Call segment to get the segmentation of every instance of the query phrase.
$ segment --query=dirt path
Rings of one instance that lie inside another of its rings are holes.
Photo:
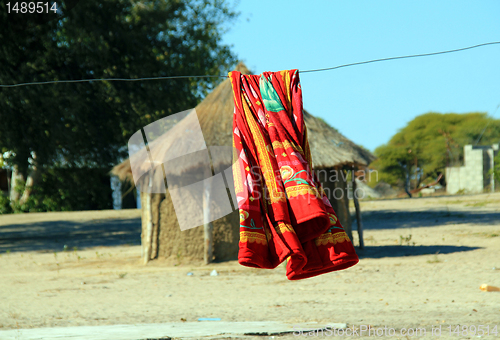
[[[173,267],[162,261],[154,261],[146,266],[141,265],[139,239],[140,227],[138,211],[87,212],[0,216],[0,329],[65,326],[173,322],[182,320],[195,321],[200,317],[216,317],[226,321],[265,321],[337,323],[396,328],[425,327],[429,330],[435,325],[497,325],[500,334],[500,293],[482,293],[478,287],[484,283],[500,286],[500,194],[362,202],[366,249],[358,252],[361,262],[351,269],[294,282],[286,280],[284,266],[271,270],[249,269],[232,262],[200,266],[185,264]],[[219,276],[209,276],[213,269],[218,270]],[[68,251],[62,251],[66,243]]]

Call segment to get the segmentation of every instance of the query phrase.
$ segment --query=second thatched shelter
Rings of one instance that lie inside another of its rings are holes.
[[[213,222],[211,228],[211,239],[207,240],[207,228],[199,227],[181,231],[169,192],[163,193],[141,193],[143,229],[142,235],[143,255],[145,262],[158,257],[169,258],[175,261],[192,260],[218,261],[236,259],[238,250],[239,232],[239,215],[237,209],[230,214]],[[305,111],[304,117],[307,128],[313,163],[332,205],[347,233],[352,239],[351,222],[347,192],[347,182],[346,169],[365,169],[374,158],[372,154],[349,140],[322,120],[315,117]],[[185,138],[177,138],[186,131],[192,131],[194,121],[198,121],[207,146],[232,146],[232,119],[234,108],[232,89],[230,80],[226,79],[213,90],[196,108],[197,120],[189,119],[190,115],[175,125],[167,136],[157,138],[154,143],[158,143],[157,151],[158,155],[153,155],[153,159],[159,159],[170,150],[176,150],[176,154],[183,154],[182,149],[190,150],[194,149]],[[128,159],[113,168],[112,173],[123,180],[132,180],[132,174],[142,169],[133,169]],[[245,74],[251,74],[241,62],[235,69]],[[230,165],[231,155],[219,159],[222,163]],[[221,165],[213,164],[215,168]]]

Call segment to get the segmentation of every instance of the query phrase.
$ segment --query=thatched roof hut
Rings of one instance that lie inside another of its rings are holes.
[[[308,131],[309,141],[314,168],[325,168],[349,165],[361,167],[367,166],[375,158],[370,152],[357,145],[322,120],[315,117],[305,111],[304,118]],[[207,146],[232,146],[232,116],[234,105],[231,83],[227,78],[219,85],[195,108],[204,137]],[[154,140],[160,145],[153,150],[158,153],[157,157],[151,155],[156,159],[160,158],[170,150],[175,149],[178,154],[188,153],[192,146],[189,138],[179,138],[185,136],[185,131],[191,129],[197,121],[188,117],[174,126],[174,130]],[[133,180],[129,158],[113,168],[112,173],[122,180]],[[244,63],[240,63],[235,69],[245,74],[250,74]],[[224,163],[230,163],[231,155],[227,155],[227,159],[223,159]],[[137,162],[143,166],[147,162]]]
[[[198,121],[207,146],[232,146],[232,117],[234,109],[233,95],[230,80],[226,79],[213,90],[192,112],[174,126],[167,134],[160,136],[154,141],[156,147],[152,148],[152,158],[158,160],[173,150],[178,154],[189,153],[193,148],[189,138],[185,138],[185,131],[196,129]],[[203,251],[203,228],[196,228],[180,232],[167,189],[167,194],[153,194],[153,197],[143,197],[143,230],[147,237],[142,239],[143,243],[151,243],[144,248],[146,260],[159,256],[168,257],[187,257],[199,259]],[[323,121],[305,111],[304,116],[307,128],[314,169],[341,169],[346,166],[360,168],[364,168],[375,158],[372,154],[354,143]],[[236,212],[214,222],[214,256],[218,260],[233,258],[237,253],[239,230],[238,216]],[[113,168],[112,173],[122,180],[133,181],[132,173],[144,173],[149,165],[145,155],[144,162],[132,162],[143,169],[133,169],[128,159]],[[346,229],[350,233],[350,219],[347,196],[345,195],[337,199],[330,197],[333,206]],[[324,183],[326,192],[340,187],[346,192],[347,183],[341,181],[337,183]],[[223,157],[219,157],[218,161],[230,166],[232,154],[228,154]],[[251,74],[244,64],[240,63],[235,69],[245,74]],[[153,202],[149,212],[145,211],[148,199]],[[221,164],[213,164],[215,168]],[[148,230],[148,219],[150,230]]]

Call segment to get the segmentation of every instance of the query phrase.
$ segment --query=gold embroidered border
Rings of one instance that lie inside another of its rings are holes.
[[[288,197],[296,197],[300,195],[304,195],[309,194],[315,196],[319,199],[321,198],[317,189],[314,187],[307,185],[298,185],[294,186],[286,187],[285,189]]]
[[[286,202],[286,197],[285,193],[278,190],[270,158],[269,157],[264,139],[260,131],[258,126],[253,117],[248,106],[244,100],[243,102],[243,106],[246,118],[251,131],[253,136],[254,141],[257,147],[258,152],[257,153],[259,159],[262,172],[267,186],[269,190],[269,195],[271,199],[271,203]]]
[[[335,246],[335,244],[345,242],[345,241],[350,242],[349,238],[345,232],[340,232],[334,234],[330,233],[326,233],[321,235],[317,238],[316,237],[315,242],[317,246],[322,245],[326,245],[329,243],[333,243]]]
[[[233,171],[234,177],[235,192],[236,194],[245,192],[244,191],[242,182],[241,171],[239,166],[239,162],[238,162],[234,163]]]
[[[244,192],[242,180],[242,176],[240,166],[240,162],[242,162],[242,160],[238,158],[234,164],[233,165],[233,174],[234,180],[235,192],[236,194]],[[233,147],[235,147],[234,140],[234,136],[233,139]]]
[[[290,83],[290,75],[288,71],[284,70],[280,72],[283,81],[285,85],[284,87],[286,90],[287,97],[288,101],[288,111],[291,111],[291,102]]]
[[[261,244],[266,245],[267,243],[266,235],[262,234],[263,233],[244,231],[240,231],[240,242],[247,242]]]
[[[234,86],[232,75],[232,72],[229,72],[228,74],[229,80],[230,78],[232,88],[233,90],[233,96],[235,100],[234,101],[237,108],[239,108],[238,105],[236,98],[236,92]]]
[[[281,148],[285,148],[284,147],[282,143],[278,141],[274,141],[272,144],[273,149]]]
[[[275,229],[278,234],[282,234],[286,232],[296,233],[295,232],[293,228],[290,224],[282,222],[279,222],[277,226],[275,226]]]
[[[301,147],[287,140],[286,139],[283,143],[279,141],[274,141],[272,144],[273,149],[282,148],[284,149],[291,148],[296,151],[297,151],[302,155],[304,155],[304,153]]]

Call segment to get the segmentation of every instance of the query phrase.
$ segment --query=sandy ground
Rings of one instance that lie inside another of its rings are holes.
[[[283,265],[271,271],[242,267],[236,262],[217,263],[206,266],[191,264],[172,266],[161,260],[142,265],[140,258],[140,218],[137,210],[33,214],[0,216],[0,330],[5,329],[63,326],[149,323],[195,321],[201,317],[220,318],[225,321],[280,321],[292,323],[317,321],[320,326],[330,323],[347,323],[349,327],[372,326],[394,328],[398,339],[402,328],[425,328],[429,337],[432,328],[441,325],[443,339],[449,332],[447,327],[489,325],[490,330],[497,324],[498,333],[500,338],[500,292],[481,292],[478,287],[484,283],[500,287],[500,194],[385,200],[362,202],[365,249],[357,251],[362,261],[350,269],[299,281],[287,281]],[[478,338],[462,332],[449,338]],[[275,338],[290,339],[298,337],[289,335]],[[209,275],[214,268],[219,276]]]

